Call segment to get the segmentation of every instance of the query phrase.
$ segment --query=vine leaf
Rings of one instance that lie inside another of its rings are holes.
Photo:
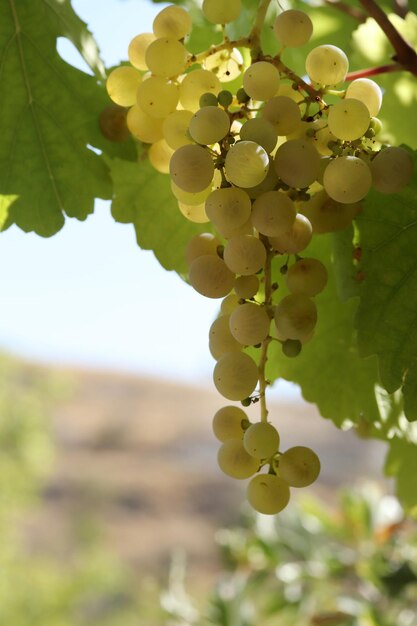
[[[0,195],[1,201],[0,228],[4,229],[14,223],[26,231],[34,231],[43,236],[51,236],[64,225],[64,214],[83,220],[93,211],[95,197],[110,197],[111,187],[107,169],[101,157],[88,147],[97,133],[98,115],[104,102],[104,93],[96,78],[78,70],[64,62],[56,51],[56,37],[70,35],[81,47],[83,40],[82,24],[73,13],[68,0],[34,0],[22,3],[15,0],[7,0],[0,4],[0,79],[7,88],[2,91],[0,122]],[[100,71],[93,49],[89,63]],[[91,37],[85,29],[85,42],[91,42]]]

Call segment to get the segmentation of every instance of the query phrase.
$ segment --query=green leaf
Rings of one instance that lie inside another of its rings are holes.
[[[398,497],[407,511],[413,515],[417,515],[417,504],[416,500],[417,488],[417,447],[415,443],[406,439],[394,438],[390,442],[390,446],[385,465],[385,473],[389,476],[396,477],[396,491]]]
[[[340,231],[335,232],[332,236],[333,250],[333,264],[339,296],[341,300],[346,300],[352,297],[358,296],[360,292],[360,285],[358,271],[354,261],[356,250],[359,256],[361,252],[359,247],[353,245],[354,233],[353,225]]]
[[[402,390],[404,397],[404,411],[407,418],[410,422],[417,420],[417,392],[416,394],[417,386],[417,363],[415,358],[410,368],[406,373]]]
[[[73,39],[81,39],[82,27],[72,12],[68,1],[48,0],[35,0],[23,3],[9,0],[0,4],[0,62],[2,84],[7,85],[2,94],[2,112],[0,118],[0,166],[1,228],[7,228],[13,221],[25,231],[34,231],[43,236],[50,236],[59,230],[64,222],[64,214],[83,220],[93,211],[95,197],[109,197],[111,188],[107,169],[102,159],[89,148],[97,135],[98,115],[103,98],[103,91],[95,77],[87,75],[64,62],[56,51],[56,38],[72,32]]]

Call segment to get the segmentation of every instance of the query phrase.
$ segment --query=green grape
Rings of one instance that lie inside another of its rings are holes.
[[[186,247],[185,254],[186,261],[188,266],[197,258],[200,256],[210,254],[217,255],[217,250],[220,245],[220,240],[211,233],[200,233],[194,235],[188,242]]]
[[[350,204],[358,202],[364,198],[368,193],[371,187],[372,181],[372,177],[370,169],[363,160],[353,156],[342,156],[336,158],[331,161],[325,170],[323,178],[323,185],[328,195],[337,202]]]
[[[108,76],[106,83],[106,89],[108,94],[112,101],[121,106],[130,107],[136,103],[136,93],[142,79],[142,74],[133,67],[123,66],[115,69]]]
[[[314,130],[314,134],[310,138],[311,143],[312,143],[320,155],[327,156],[333,156],[333,152],[329,145],[330,142],[337,142],[337,138],[330,130],[327,123],[324,119],[319,119],[309,124],[310,128]]]
[[[230,233],[242,226],[247,222],[251,214],[251,201],[246,192],[241,189],[233,187],[224,187],[213,191],[208,197],[205,205],[207,215],[221,235],[228,237]]]
[[[217,107],[218,103],[218,99],[217,97],[214,93],[206,92],[201,95],[199,101],[199,107],[202,108],[208,106],[213,106]]]
[[[259,423],[251,424],[244,434],[243,443],[245,450],[252,456],[258,459],[268,459],[274,455],[278,451],[280,440],[279,434],[276,428],[272,424],[265,422],[257,422]]]
[[[248,454],[244,448],[241,438],[229,439],[223,442],[219,450],[217,459],[220,469],[227,475],[237,479],[246,479],[253,475],[258,469],[259,463],[256,459]]]
[[[269,237],[269,241],[272,247],[280,253],[297,254],[303,251],[307,247],[311,240],[312,236],[312,226],[308,218],[298,212],[291,229],[274,237]]]
[[[350,225],[352,221],[361,210],[359,203],[350,204],[337,202],[328,196],[324,189],[313,195],[309,200],[301,204],[300,208],[300,212],[308,218],[312,226],[313,232],[317,234],[343,230]]]
[[[382,102],[382,93],[381,89],[373,80],[366,78],[360,78],[350,82],[346,92],[346,98],[350,99],[352,98],[362,102],[367,106],[370,116],[376,116],[381,108]]]
[[[349,64],[346,54],[339,48],[333,45],[320,45],[311,50],[306,59],[306,70],[311,80],[324,85],[335,85],[344,80],[348,70]]]
[[[222,259],[215,255],[209,254],[199,256],[191,262],[189,269],[189,281],[192,287],[200,294],[210,298],[221,298],[227,295],[233,287],[235,276],[228,268]]]
[[[166,79],[177,76],[184,72],[187,59],[187,52],[183,44],[177,40],[164,37],[156,40],[150,43],[146,51],[145,58],[146,63],[149,69],[155,76],[159,76]]]
[[[299,293],[295,293],[284,297],[277,305],[275,311],[275,322],[277,330],[281,335],[289,339],[297,339],[301,341],[314,330],[317,322],[317,310],[314,301],[304,294]]]
[[[164,138],[170,147],[175,150],[185,145],[193,143],[188,134],[188,127],[193,114],[191,111],[183,110],[175,110],[166,117],[163,121],[162,129]]]
[[[226,398],[230,400],[242,400],[250,396],[256,387],[258,380],[258,369],[256,363],[250,356],[243,352],[229,352],[220,357],[215,366],[213,374],[213,381],[219,393]]]
[[[243,104],[247,103],[250,99],[250,97],[245,91],[243,88],[239,88],[236,93],[236,96],[238,103]]]
[[[275,190],[279,185],[279,180],[274,167],[269,167],[268,172],[266,176],[262,182],[257,185],[253,187],[246,188],[246,191],[251,199],[256,199],[263,194],[269,191]]]
[[[158,172],[165,174],[169,174],[169,165],[171,157],[174,152],[163,138],[150,146],[148,152],[148,157],[151,164]]]
[[[247,487],[247,498],[252,507],[258,512],[263,514],[272,515],[276,514],[283,510],[288,504],[290,497],[290,490],[288,484],[281,478],[272,474],[258,474],[252,478]]]
[[[298,488],[309,486],[316,480],[320,472],[320,462],[318,457],[312,449],[302,446],[296,446],[289,449],[279,457],[279,473],[282,479],[286,481],[290,486]]]
[[[137,139],[145,143],[153,143],[163,138],[162,119],[153,117],[144,112],[139,105],[135,104],[127,111],[126,124],[131,134]]]
[[[240,304],[240,298],[234,293],[230,293],[223,299],[221,305],[220,310],[223,315],[230,315]]]
[[[283,143],[277,150],[274,161],[274,166],[277,174],[288,186],[296,188],[306,188],[317,179],[320,168],[320,156],[314,146],[307,139],[295,139]]]
[[[225,354],[229,352],[242,351],[242,346],[233,336],[230,330],[229,323],[230,315],[222,315],[216,319],[211,326],[209,332],[209,349],[213,358],[217,360]]]
[[[210,22],[214,24],[226,24],[237,19],[239,16],[241,9],[241,0],[223,0],[203,0],[202,9],[204,17]]]
[[[284,355],[290,358],[294,358],[299,355],[302,349],[302,344],[300,340],[288,339],[283,342],[282,347],[282,351]]]
[[[301,126],[301,117],[300,110],[296,102],[287,96],[276,96],[267,101],[261,112],[261,116],[268,121],[275,127],[276,131],[279,136],[286,136],[296,131]]]
[[[148,69],[145,59],[146,51],[148,47],[156,38],[153,33],[143,33],[134,37],[129,44],[128,49],[128,57],[131,65],[137,69],[144,71]]]
[[[371,119],[370,128],[374,130],[375,134],[376,135],[381,132],[381,131],[383,127],[381,120],[376,117],[372,117]]]
[[[229,405],[221,408],[214,414],[212,425],[213,433],[218,440],[222,442],[232,439],[242,439],[244,434],[243,424],[250,423],[247,414],[240,408],[233,405]]]
[[[294,205],[290,198],[280,191],[268,191],[257,198],[253,204],[252,213],[252,222],[254,227],[261,233],[267,236],[277,236],[291,229],[296,217],[296,210]]]
[[[266,260],[266,250],[264,245],[257,237],[250,235],[238,235],[231,238],[227,243],[224,250],[224,259],[226,264],[230,270],[237,274],[244,275],[256,274],[264,265]]]
[[[212,186],[211,184],[201,191],[194,193],[189,193],[183,190],[179,187],[171,180],[171,189],[173,194],[177,200],[189,206],[195,206],[204,203],[206,199],[212,191]]]
[[[197,111],[190,120],[189,129],[190,136],[196,143],[206,145],[211,145],[220,141],[226,136],[229,131],[230,125],[229,115],[222,109],[216,106],[205,106]]]
[[[165,118],[176,109],[178,101],[178,87],[173,83],[159,76],[150,76],[140,84],[137,90],[137,102],[144,112],[152,117],[159,118]]]
[[[122,142],[127,140],[130,136],[129,130],[127,126],[127,109],[118,105],[112,104],[105,107],[101,112],[99,118],[99,124],[100,130],[103,136],[110,141],[115,142]]]
[[[173,181],[180,188],[189,193],[194,193],[202,191],[208,187],[213,180],[214,172],[214,167],[212,158],[209,152],[204,148],[197,145],[186,145],[177,149],[171,157],[170,166],[170,174]]]
[[[312,297],[323,291],[327,283],[328,277],[327,270],[321,261],[313,258],[304,258],[297,261],[289,267],[286,276],[286,283],[288,288],[291,293],[300,293]]]
[[[190,14],[184,9],[182,7],[171,5],[161,10],[156,16],[153,22],[153,31],[157,38],[163,38],[165,37],[179,40],[182,39],[192,31],[192,20]]]
[[[188,205],[178,200],[178,206],[181,213],[185,218],[191,222],[200,224],[209,222],[210,221],[206,214],[205,209],[205,205],[204,203],[197,205]]]
[[[232,50],[228,49],[218,51],[211,54],[204,60],[205,69],[215,74],[221,82],[229,82],[239,77],[244,69],[243,58],[241,54],[237,48],[233,48]]]
[[[328,118],[328,126],[330,131],[339,139],[350,141],[358,139],[364,135],[369,127],[370,121],[369,111],[365,104],[359,100],[346,98],[330,107]]]
[[[231,332],[234,338],[241,344],[247,346],[260,344],[268,335],[270,324],[270,319],[265,308],[253,303],[245,303],[237,307],[231,314],[229,322]]]
[[[370,165],[373,186],[380,192],[385,193],[397,193],[410,182],[413,172],[413,162],[411,156],[404,148],[398,147],[386,147],[378,153],[372,161]]]
[[[231,92],[227,90],[221,90],[218,95],[218,103],[222,106],[226,108],[228,108],[233,102],[233,96]]]
[[[253,274],[254,275],[240,276],[236,277],[235,282],[234,289],[238,297],[244,299],[249,299],[253,297],[258,293],[259,287],[259,280],[257,276]]]
[[[267,120],[262,118],[251,118],[242,125],[240,132],[240,139],[246,141],[252,141],[260,145],[269,153],[273,151],[277,142],[278,136],[274,126]]]
[[[179,91],[179,100],[184,109],[194,111],[198,110],[200,97],[204,94],[211,93],[216,95],[221,89],[221,84],[217,76],[211,72],[204,69],[197,69],[186,74],[180,84]]]
[[[310,39],[313,32],[313,25],[311,20],[305,12],[298,10],[286,10],[279,14],[276,18],[274,25],[274,33],[280,43],[287,47],[299,47],[307,43]]]
[[[247,68],[243,76],[243,87],[245,91],[252,99],[260,101],[265,101],[275,96],[278,90],[280,82],[280,77],[279,72],[273,64],[265,61],[254,62],[249,68]]]
[[[239,141],[230,148],[226,156],[224,168],[225,175],[229,182],[239,187],[248,188],[253,187],[263,181],[267,174],[269,166],[269,160],[267,152],[258,144],[252,141]]]

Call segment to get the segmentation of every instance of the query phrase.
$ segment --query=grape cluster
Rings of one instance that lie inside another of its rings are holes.
[[[260,26],[258,20],[248,38],[233,43],[226,37],[223,43],[197,55],[190,54],[184,44],[192,28],[191,16],[181,6],[167,6],[154,18],[153,33],[138,34],[128,45],[130,65],[117,68],[108,77],[107,90],[114,103],[128,108],[126,122],[133,137],[148,145],[149,160],[159,172],[170,174],[172,191],[182,214],[193,223],[211,222],[210,232],[193,236],[185,250],[190,283],[195,290],[208,298],[223,298],[219,315],[209,331],[209,350],[216,361],[213,377],[216,388],[225,399],[248,405],[259,402],[261,409],[260,421],[252,424],[243,408],[229,404],[215,414],[212,427],[221,444],[218,456],[219,467],[227,474],[238,479],[251,478],[246,495],[255,510],[272,515],[283,509],[289,501],[290,489],[310,485],[318,476],[321,462],[309,447],[297,446],[281,452],[278,430],[267,420],[265,367],[269,343],[279,342],[286,357],[295,358],[313,336],[317,320],[315,297],[327,286],[327,270],[319,260],[301,255],[315,234],[344,229],[361,210],[360,204],[372,187],[383,193],[398,192],[412,175],[412,160],[405,149],[383,145],[378,139],[382,126],[377,117],[383,98],[377,83],[367,78],[353,79],[345,89],[335,89],[346,78],[349,61],[342,50],[333,45],[321,45],[311,50],[306,59],[306,73],[311,81],[305,82],[281,61],[283,49],[306,45],[314,29],[308,14],[298,10],[281,11],[272,27],[282,50],[274,58],[262,53],[259,40]],[[203,0],[202,11],[207,21],[224,26],[240,16],[240,0]],[[242,47],[252,48],[252,63],[246,68],[240,51]],[[282,286],[272,281],[273,265],[279,262]],[[233,93],[224,87],[240,78],[240,87]]]

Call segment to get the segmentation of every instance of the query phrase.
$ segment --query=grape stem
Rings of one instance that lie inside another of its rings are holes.
[[[268,346],[272,339],[269,335],[262,343],[260,357],[258,366],[259,378],[259,395],[261,414],[261,422],[267,422],[268,412],[266,401],[266,392],[267,382],[265,376],[265,369],[268,356]],[[272,294],[273,292],[271,282],[271,263],[274,253],[269,247],[267,247],[267,256],[264,268],[264,307],[270,307],[272,303]],[[267,239],[262,237],[264,245],[268,246]]]
[[[394,63],[368,68],[348,73],[345,78],[345,81],[351,81],[356,79],[374,76],[381,74],[394,72],[399,71],[404,71],[404,67],[399,63]]]
[[[258,8],[254,25],[247,39],[251,42],[255,53],[261,50],[260,44],[260,40],[262,28],[264,24],[266,16],[271,0],[261,0]]]

